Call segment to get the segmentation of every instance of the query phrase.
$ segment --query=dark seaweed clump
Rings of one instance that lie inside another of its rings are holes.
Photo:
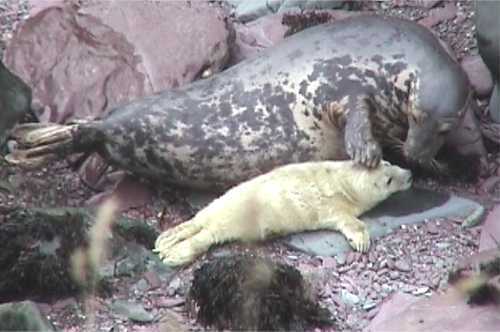
[[[291,266],[273,262],[268,259],[260,258],[247,255],[237,255],[216,258],[206,263],[194,272],[194,279],[187,297],[187,309],[201,324],[223,330],[297,331],[304,330],[313,326],[331,325],[330,313],[310,299],[304,286],[304,281],[299,271]]]

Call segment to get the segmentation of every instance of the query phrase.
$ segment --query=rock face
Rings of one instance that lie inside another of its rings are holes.
[[[446,294],[437,294],[428,299],[422,299],[405,306],[404,310],[399,311],[400,303],[394,303],[397,301],[390,301],[383,305],[387,307],[385,311],[389,312],[392,314],[384,320],[375,318],[373,322],[363,332],[402,331],[400,332],[421,331],[498,331],[498,326],[500,326],[500,317],[498,314],[498,307],[493,305],[481,306],[469,306],[455,289],[450,289]]]

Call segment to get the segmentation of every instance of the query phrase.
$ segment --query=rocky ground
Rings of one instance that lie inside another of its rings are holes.
[[[215,250],[199,260],[192,266],[182,270],[170,280],[154,273],[115,280],[113,298],[94,298],[89,300],[95,314],[96,330],[105,331],[200,330],[193,320],[187,317],[183,310],[184,297],[193,269],[200,265],[208,256],[228,254],[228,249],[241,250],[255,250],[256,254],[268,255],[274,259],[292,264],[300,270],[318,293],[321,303],[335,315],[338,330],[362,330],[377,313],[382,303],[396,290],[422,296],[441,291],[447,287],[448,272],[458,258],[478,252],[480,227],[463,229],[460,225],[461,220],[431,220],[424,224],[402,228],[390,235],[375,241],[368,255],[352,254],[334,258],[328,257],[314,257],[289,250],[277,240],[254,246],[231,245]],[[95,193],[82,182],[66,162],[57,162],[39,171],[27,171],[14,168],[0,168],[0,179],[8,179],[12,186],[11,190],[0,191],[0,213],[4,207],[20,206],[35,207],[81,206]],[[410,18],[415,20],[428,17],[428,22],[443,40],[447,41],[459,59],[477,53],[474,31],[472,4],[468,2],[448,1],[434,9],[409,5],[403,1],[371,2],[370,8],[378,13]],[[143,219],[154,225],[163,222],[173,224],[179,222],[193,213],[185,202],[172,200],[170,192],[156,195],[154,204],[126,211],[129,216]],[[80,331],[88,318],[84,313],[84,303],[78,299],[71,298],[49,303],[39,300],[40,307],[57,329],[68,331]],[[16,23],[29,15],[27,1],[0,2],[0,47],[9,38]],[[496,197],[484,193],[478,184],[470,185],[455,183],[445,186],[435,182],[421,182],[420,185],[458,193],[485,203],[487,208],[492,206]],[[140,305],[136,308],[128,304],[123,306],[132,311],[122,310],[116,300],[129,301]],[[432,21],[437,14],[446,18],[434,25]],[[170,317],[158,322],[156,317]],[[491,160],[497,160],[499,156],[491,156]]]

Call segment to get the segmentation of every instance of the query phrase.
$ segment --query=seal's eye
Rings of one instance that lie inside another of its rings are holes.
[[[386,184],[389,185],[392,183],[392,177],[389,177],[387,180]]]

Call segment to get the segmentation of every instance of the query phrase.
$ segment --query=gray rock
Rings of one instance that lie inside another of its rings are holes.
[[[371,238],[374,239],[391,233],[400,226],[421,223],[428,219],[445,218],[460,219],[464,220],[481,212],[485,209],[477,202],[461,197],[414,187],[407,191],[395,194],[374,209],[364,214],[361,218],[368,226]],[[291,235],[283,239],[284,243],[291,248],[318,256],[332,256],[342,253],[352,251],[344,236],[337,232],[319,231]]]
[[[374,308],[374,306],[375,308],[377,304],[378,303],[372,300],[367,300],[363,305],[363,309],[367,311],[368,311]]]
[[[492,76],[488,68],[479,55],[474,55],[466,57],[462,60],[461,64],[467,75],[471,84],[475,91],[478,97],[483,98],[489,96],[492,90],[494,82],[493,81]]]
[[[448,242],[438,242],[437,244],[436,242],[436,247],[440,249],[445,249],[449,247],[450,247],[450,243]]]
[[[0,307],[0,331],[54,331],[54,329],[50,323],[40,312],[36,304],[30,301],[24,301],[22,302],[16,302],[1,304]]]
[[[490,98],[489,105],[489,113],[493,121],[500,124],[500,102],[499,104],[500,98],[500,84],[496,83],[494,87],[493,92]]]
[[[407,272],[411,271],[411,267],[410,267],[409,263],[403,260],[399,260],[394,263],[394,268],[402,272]]]
[[[343,303],[349,306],[354,306],[360,302],[360,300],[358,296],[348,291],[343,289],[341,292],[341,298]]]
[[[251,1],[246,1],[232,2],[237,6],[234,10],[235,16],[239,21],[244,23],[247,22],[252,21],[260,17],[276,12],[280,6],[283,0],[255,0]]]
[[[423,295],[429,292],[429,287],[425,286],[421,287],[420,287],[416,289],[412,292],[413,295],[418,296]]]
[[[120,300],[116,300],[110,305],[110,309],[116,314],[126,317],[132,321],[139,322],[150,322],[154,320],[154,316],[150,313],[146,311],[142,305],[136,303],[125,301]]]
[[[350,1],[340,0],[284,0],[279,9],[278,12],[296,11],[313,10],[339,9],[347,7],[352,4],[349,4]]]

